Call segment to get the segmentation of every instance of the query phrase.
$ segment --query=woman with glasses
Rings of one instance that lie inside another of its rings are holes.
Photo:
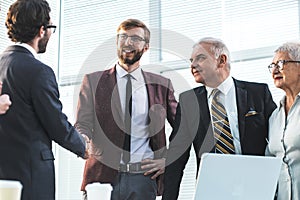
[[[280,102],[278,107],[272,114],[269,120],[269,143],[266,149],[266,155],[271,156],[276,156],[282,158],[282,165],[278,183],[277,200],[300,200],[300,122],[300,54],[300,42],[290,42],[282,45],[275,50],[275,55],[273,59],[273,63],[268,66],[276,87],[281,89],[286,93]]]

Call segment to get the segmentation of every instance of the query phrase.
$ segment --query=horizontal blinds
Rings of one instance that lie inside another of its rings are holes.
[[[13,1],[11,0],[0,0],[0,51],[1,53],[5,50],[8,45],[12,44],[12,43],[8,37],[7,32],[7,30],[5,26],[5,22],[7,14],[8,9],[10,5]]]
[[[127,1],[122,0],[116,1],[101,1],[95,2],[84,0],[74,2],[73,0],[64,0],[62,10],[62,35],[60,65],[61,82],[63,84],[69,81],[81,79],[83,74],[98,70],[102,70],[112,65],[117,60],[116,47],[116,30],[119,24],[124,20],[128,18],[136,18],[141,20],[148,25],[149,21],[149,3],[146,1],[137,1],[139,0]]]
[[[287,0],[283,1],[263,0],[250,1],[246,0],[209,0],[197,1],[163,0],[155,2],[144,0],[134,0],[130,1],[118,0],[91,1],[85,0],[76,1],[70,0],[49,0],[52,10],[51,15],[55,24],[59,26],[57,32],[51,37],[46,53],[39,57],[52,67],[59,77],[60,90],[64,109],[71,121],[74,121],[74,108],[77,104],[78,88],[83,74],[98,70],[102,70],[109,67],[117,60],[115,35],[117,26],[124,20],[128,18],[137,18],[149,25],[151,30],[160,28],[160,32],[154,33],[150,47],[151,51],[156,52],[159,57],[153,58],[147,53],[143,59],[144,63],[157,63],[161,66],[151,67],[150,65],[144,68],[164,75],[172,80],[177,96],[181,92],[197,86],[190,72],[188,60],[191,52],[193,43],[203,37],[210,36],[223,39],[232,53],[232,75],[238,79],[268,83],[275,101],[281,98],[282,93],[279,89],[275,88],[266,67],[271,61],[275,47],[286,41],[299,39],[299,9],[297,0]],[[67,151],[60,149],[58,157],[58,175],[57,200],[78,200],[82,197],[79,189],[82,178],[83,161]],[[195,182],[195,162],[194,151],[191,158],[184,176],[179,199],[183,200],[192,198]],[[7,8],[14,0],[0,1],[1,8],[0,15],[0,50],[3,51],[10,42],[7,36],[4,24]]]
[[[250,1],[245,0],[239,1],[232,0],[194,1],[183,2],[179,1],[162,1],[162,29],[170,29],[175,31],[179,34],[193,41],[197,41],[203,37],[216,37],[222,39],[227,45],[232,54],[232,58],[231,73],[233,77],[243,80],[267,83],[272,93],[275,102],[277,103],[283,94],[281,90],[276,88],[267,67],[272,60],[273,52],[277,46],[287,41],[292,40],[299,39],[299,9],[297,0],[277,1],[262,0]],[[178,50],[174,49],[175,52],[168,52],[164,54],[162,61],[175,70],[161,70],[162,75],[169,77],[172,81],[177,95],[182,91],[190,89],[201,84],[196,84],[189,68],[189,64],[181,60],[177,62],[173,60],[177,55]],[[179,199],[184,200],[192,199],[194,190],[195,176],[191,171],[195,171],[196,165],[195,154],[192,150],[190,159],[185,170],[180,190]],[[178,48],[184,47],[190,53],[193,47],[187,48],[185,43],[181,43],[176,40],[172,40]],[[167,35],[162,35],[162,41],[167,41],[169,36]],[[189,58],[190,54],[182,56],[186,62]]]
[[[91,2],[82,0],[75,4],[71,0],[63,2],[62,38],[60,68],[60,82],[62,86],[72,83],[80,84],[82,74],[110,67],[117,59],[115,41],[116,28],[123,19],[132,17],[140,19],[147,24],[156,24],[150,29],[161,27],[161,35],[155,35],[150,46],[151,51],[161,51],[160,66],[156,67],[148,66],[144,69],[159,73],[171,79],[177,95],[181,92],[199,85],[195,83],[190,71],[188,62],[193,43],[203,37],[210,36],[220,38],[224,40],[232,53],[232,74],[235,78],[250,81],[265,82],[269,85],[275,100],[280,99],[282,92],[274,87],[266,66],[271,61],[274,47],[288,40],[298,39],[299,32],[298,1],[294,0],[280,1],[268,1],[264,0],[250,1],[219,0],[193,1],[182,1],[176,0],[172,1],[162,0],[158,9],[161,13],[153,11],[148,1],[126,1],[126,6],[119,5],[125,5],[125,1],[107,1]],[[181,186],[179,200],[192,199],[194,190],[196,165],[194,152],[191,152],[191,157],[186,168]],[[81,179],[81,175],[74,172],[73,176],[78,178],[74,181],[77,186]],[[74,98],[70,91],[68,103]],[[150,59],[150,63],[158,61]],[[73,185],[70,181],[67,185]],[[79,169],[73,170],[78,172]]]
[[[48,65],[52,68],[53,68],[54,72],[57,73],[58,65],[57,61],[58,55],[58,30],[56,33],[52,34],[52,35],[48,43],[46,53],[38,55],[38,58]],[[0,13],[0,52],[3,52],[7,47],[8,46],[14,44],[14,43],[10,41],[7,34],[7,30],[5,24],[7,13],[8,10],[10,5],[16,1],[14,0],[2,0],[0,3],[1,8]],[[50,15],[52,19],[53,23],[53,24],[58,25],[57,22],[58,15],[57,11],[57,4],[56,0],[50,0],[48,2],[51,8],[51,12]]]

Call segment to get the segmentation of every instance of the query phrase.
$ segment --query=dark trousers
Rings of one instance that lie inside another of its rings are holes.
[[[152,175],[145,176],[141,173],[128,173],[120,172],[114,184],[113,185],[113,189],[112,193],[111,200],[141,200],[145,199],[150,200],[154,200],[156,199],[157,187],[156,180],[152,180],[151,177]]]

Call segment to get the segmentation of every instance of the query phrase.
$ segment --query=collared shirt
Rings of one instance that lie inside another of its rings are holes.
[[[219,99],[222,104],[223,104],[225,108],[227,113],[231,131],[233,138],[234,145],[236,154],[241,154],[241,148],[239,132],[238,120],[237,109],[236,95],[235,86],[233,80],[233,79],[230,75],[224,82],[217,87],[221,92],[220,96],[219,94],[220,99]],[[211,91],[216,88],[211,88],[206,86],[209,109],[211,109],[211,104],[212,98]]]
[[[131,137],[131,158],[130,163],[140,162],[144,159],[149,158],[154,158],[154,154],[151,148],[149,143],[148,118],[148,113],[149,107],[148,96],[144,78],[142,72],[141,68],[138,68],[129,74],[132,76],[131,82],[132,80],[132,102]],[[126,87],[127,81],[127,76],[128,72],[122,68],[118,63],[116,69],[116,74],[118,89],[120,97],[121,107],[124,114],[125,112]],[[125,119],[125,113],[124,116]]]
[[[29,45],[25,43],[16,43],[15,45],[24,47],[25,48],[31,52],[36,59],[37,59],[37,53],[34,48]]]
[[[286,96],[283,97],[280,102],[278,108],[274,111],[269,119],[269,139],[266,151],[266,156],[275,156],[283,159],[282,165],[278,182],[278,193],[277,200],[293,200],[300,199],[300,136],[299,132],[300,128],[300,92],[296,97],[294,103],[287,114],[285,112]]]

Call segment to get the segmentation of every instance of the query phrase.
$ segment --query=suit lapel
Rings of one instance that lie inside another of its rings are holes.
[[[241,144],[242,144],[245,133],[245,114],[247,110],[247,91],[243,83],[239,81],[234,79],[234,81],[236,88],[236,99],[237,103],[238,119],[239,131]]]
[[[203,123],[204,130],[207,130],[204,138],[200,138],[203,136],[201,136],[197,139],[204,142],[203,143],[199,143],[202,144],[199,148],[199,159],[201,155],[201,154],[205,152],[210,152],[210,151],[214,146],[214,142],[211,122],[210,113],[208,107],[207,97],[207,93],[204,87],[202,89],[201,86],[198,93],[197,91],[197,97],[199,102],[200,112],[201,110],[200,119],[201,123]],[[242,146],[244,135],[245,137],[245,118],[244,114],[246,113],[247,109],[247,90],[245,89],[245,85],[241,82],[235,79],[234,78],[234,82],[236,89],[236,95],[237,107],[238,117],[239,131],[241,144]]]
[[[120,100],[117,84],[115,67],[111,69],[104,71],[103,74],[99,80],[96,90],[95,95],[95,105],[96,115],[101,128],[102,128],[104,133],[110,140],[110,141],[114,142],[117,146],[122,147],[124,138],[124,134],[122,134],[122,129],[124,129],[124,125]]]
[[[147,92],[149,105],[148,106],[149,108],[156,103],[155,100],[155,88],[153,84],[152,85],[153,80],[150,80],[150,78],[147,73],[145,73],[142,69],[142,73],[145,81]]]
[[[148,98],[148,106],[149,110],[148,111],[149,125],[148,127],[150,139],[150,145],[152,149],[152,150],[157,151],[156,150],[160,149],[166,145],[165,131],[164,127],[165,127],[166,112],[166,108],[162,106],[165,104],[165,100],[161,98],[161,90],[168,87],[169,86],[164,85],[160,85],[162,84],[156,76],[152,76],[150,73],[144,72],[142,69],[142,74],[143,74],[146,86]]]
[[[201,113],[204,113],[200,115],[200,119],[203,123],[205,125],[205,129],[207,128],[210,123],[211,120],[210,115],[209,109],[208,106],[207,96],[207,92],[205,88],[204,86],[201,91],[197,94],[198,101],[202,103],[199,103]]]
[[[207,98],[207,92],[205,88],[206,87],[200,87],[200,91],[197,95],[198,100],[200,109],[200,123],[202,123],[202,127],[204,128],[199,131],[203,133],[197,135],[197,140],[201,141],[194,144],[200,144],[200,146],[196,149],[199,149],[198,154],[199,152],[198,157],[201,158],[201,155],[206,152],[211,152],[215,145],[215,143],[212,130],[210,113],[209,110]]]

